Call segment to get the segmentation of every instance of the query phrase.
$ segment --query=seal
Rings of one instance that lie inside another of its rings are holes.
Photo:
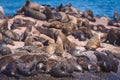
[[[53,67],[51,71],[51,75],[57,77],[72,77],[72,73],[75,71],[82,72],[83,69],[82,68],[80,65],[78,65],[74,59],[68,59],[62,62],[57,62]]]
[[[27,16],[40,20],[46,20],[46,18],[45,14],[42,13],[38,11],[36,11],[28,7],[24,6],[23,9],[25,16]]]
[[[67,51],[68,52],[72,51],[71,50],[76,48],[76,44],[73,43],[68,40],[68,38],[66,38],[66,37],[61,31],[57,31],[55,34],[55,43],[57,39],[56,39],[58,35],[60,37],[63,43],[63,49]]]
[[[15,79],[19,79],[19,77],[17,73],[17,68],[16,59],[15,59],[10,55],[5,55],[7,56],[3,56],[0,60],[0,71],[1,75],[2,73],[9,77],[14,77]]]
[[[118,68],[119,62],[108,54],[109,53],[95,51],[94,54],[96,55],[98,62],[97,64],[100,66],[101,70],[105,72],[109,72],[114,71],[112,72],[117,72]]]
[[[96,33],[94,33],[93,37],[87,42],[86,47],[85,45],[86,50],[94,50],[98,48],[99,46],[100,48],[100,35]]]
[[[55,18],[55,17],[50,7],[51,6],[46,6],[45,9],[44,13],[46,17],[46,20],[49,21],[56,19]]]
[[[20,39],[20,35],[15,32],[14,32],[11,30],[6,30],[3,34],[9,38],[15,41],[19,41]]]
[[[63,26],[62,31],[66,36],[71,35],[74,31],[74,29],[75,31],[77,26],[75,24],[71,23],[64,23]]]
[[[119,22],[119,18],[118,13],[117,11],[114,11],[114,20],[115,22]]]
[[[39,70],[36,69],[38,68],[36,68],[38,63],[43,63],[47,61],[47,59],[45,55],[25,55],[21,56],[17,62],[18,68],[18,73],[23,74],[21,75],[29,76],[37,74]]]
[[[12,54],[12,52],[10,48],[8,47],[7,46],[3,41],[0,41],[0,55],[4,56],[5,55]]]
[[[90,10],[85,10],[87,11],[83,12],[82,17],[87,18],[89,21],[96,22],[96,18],[95,20],[94,15],[92,11]]]
[[[50,23],[46,23],[42,25],[43,27],[52,28],[58,29],[62,29],[63,25],[63,23],[59,21],[53,21]]]
[[[24,39],[26,39],[28,35],[30,35],[32,30],[32,26],[30,25],[28,25],[25,30],[23,34],[21,35],[21,39],[19,40],[24,41],[26,40]]]
[[[120,38],[119,39],[120,35],[120,30],[118,29],[110,29],[110,30],[107,35],[106,40],[104,42],[110,41],[109,42],[110,44],[117,45],[119,46],[120,44],[120,40],[119,42]]]

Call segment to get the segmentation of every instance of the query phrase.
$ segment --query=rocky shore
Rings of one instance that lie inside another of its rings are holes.
[[[92,10],[87,10],[83,12],[72,7],[71,2],[65,5],[61,4],[56,7],[51,7],[51,5],[44,4],[44,5],[33,2],[27,0],[21,8],[17,10],[15,16],[4,16],[4,9],[0,6],[0,80],[120,80],[120,28],[120,21],[119,17],[118,12],[114,11],[114,19],[110,20],[107,16],[99,17],[95,16]]]

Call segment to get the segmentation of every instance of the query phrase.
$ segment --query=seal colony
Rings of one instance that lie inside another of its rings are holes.
[[[105,50],[98,50],[105,47],[100,44],[108,44],[112,45],[116,47],[119,47],[120,43],[120,31],[119,27],[120,23],[119,19],[118,12],[114,12],[114,20],[109,20],[107,17],[97,18],[91,10],[87,10],[83,12],[77,9],[73,8],[71,3],[65,4],[67,5],[60,4],[59,6],[55,7],[51,7],[51,5],[43,4],[45,5],[39,4],[38,4],[29,0],[27,0],[24,5],[20,8],[14,16],[4,16],[3,9],[0,13],[0,79],[2,80],[8,77],[16,79],[21,80],[21,76],[26,76],[26,77],[46,74],[56,78],[57,79],[66,77],[74,80],[75,79],[81,79],[82,75],[86,74],[86,76],[88,76],[92,79],[94,79],[93,75],[96,76],[96,79],[106,79],[115,80],[113,79],[112,79],[108,76],[104,76],[104,74],[108,74],[108,73],[115,77],[115,79],[120,80],[119,74],[117,74],[119,70],[119,61],[120,57],[115,55],[120,55],[120,54],[115,54],[111,51],[107,49]],[[96,24],[98,20],[107,21],[107,25],[111,25],[109,28],[102,24]],[[82,42],[85,44],[78,44]],[[90,79],[86,79],[82,78],[85,80],[89,80]],[[3,75],[7,77],[2,77]],[[45,80],[47,79],[42,79]]]

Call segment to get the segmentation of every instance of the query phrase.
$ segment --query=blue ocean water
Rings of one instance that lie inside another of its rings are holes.
[[[36,2],[40,4],[49,4],[53,6],[53,7],[56,6],[57,6],[61,3],[65,4],[69,2],[72,3],[73,7],[74,7],[82,11],[84,11],[88,9],[90,9],[95,13],[93,14],[101,16],[105,14],[109,16],[111,18],[113,18],[113,14],[115,10],[116,11],[120,12],[120,0],[33,0],[31,1]],[[5,13],[5,15],[11,14],[11,15],[16,13],[16,10],[23,6],[23,5],[26,0],[0,0],[0,6],[3,6]]]

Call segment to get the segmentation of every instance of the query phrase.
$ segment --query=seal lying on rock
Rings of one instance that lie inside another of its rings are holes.
[[[75,71],[82,72],[82,67],[76,63],[76,61],[72,59],[68,59],[66,63],[66,61],[61,62],[57,62],[53,67],[51,71],[51,75],[57,77],[72,77],[72,75],[71,74]]]
[[[47,60],[46,56],[42,55],[25,55],[21,57],[20,57],[18,61],[17,60],[18,69],[18,73],[28,76],[37,74],[39,70],[37,70],[37,67],[36,69],[38,62],[41,63],[39,62],[43,63]]]
[[[81,27],[77,30],[74,30],[72,34],[75,38],[77,38],[81,41],[86,41],[84,40],[89,39],[93,36],[91,30],[91,29],[85,27]]]
[[[97,21],[95,20],[93,12],[90,10],[85,10],[87,11],[83,12],[82,17],[86,18],[90,21],[95,22]]]
[[[12,54],[12,52],[10,48],[8,47],[6,47],[8,46],[4,44],[0,44],[3,46],[0,46],[0,55],[3,55],[1,56],[5,55]]]
[[[3,73],[9,76],[14,76],[12,77],[18,78],[17,73],[16,75],[17,71],[17,66],[15,62],[15,58],[14,60],[11,56],[4,56],[6,57],[2,57],[0,60],[0,73]]]
[[[37,19],[41,20],[45,20],[46,18],[45,14],[42,13],[31,9],[31,8],[24,6],[23,11],[24,9],[24,14],[27,16]]]
[[[0,29],[1,33],[5,36],[13,40],[18,41],[20,38],[19,33],[18,35],[15,31],[14,33],[13,31],[8,29],[8,22],[7,21],[9,20],[5,20],[2,25]]]
[[[53,21],[50,23],[46,23],[41,26],[43,26],[49,28],[62,29],[63,25],[64,24],[59,21]]]
[[[104,52],[100,52],[96,51],[93,53],[96,55],[98,62],[97,64],[100,66],[101,70],[105,72],[109,72],[114,71],[112,72],[117,72],[119,63],[118,62],[117,60],[113,58],[108,54]]]
[[[100,67],[96,64],[98,63],[94,63],[89,59],[90,58],[84,55],[83,56],[77,57],[77,60],[78,64],[82,66],[83,70],[85,70],[89,72],[94,72],[92,73],[96,72],[100,72]],[[88,52],[88,54],[89,54],[89,53]]]
[[[117,45],[119,46],[120,44],[120,30],[118,29],[110,29],[110,30],[107,35],[106,40],[104,42],[110,41],[109,42],[110,44]]]
[[[69,52],[73,49],[77,48],[76,47],[76,44],[69,41],[69,39],[65,37],[65,36],[61,31],[57,31],[55,34],[56,37],[54,38],[57,38],[58,35],[61,39],[63,43],[63,49]],[[56,41],[57,39],[55,39],[55,43]]]
[[[7,36],[9,38],[13,40],[18,41],[20,40],[20,35],[10,30],[6,30],[3,34]]]

